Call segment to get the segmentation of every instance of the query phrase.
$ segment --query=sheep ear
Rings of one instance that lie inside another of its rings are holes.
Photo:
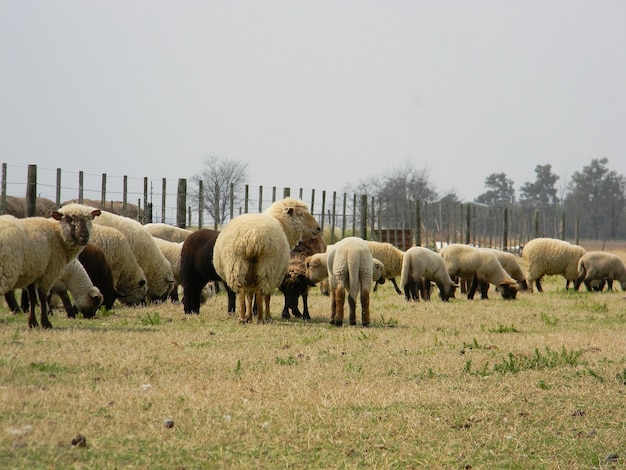
[[[287,214],[291,216],[292,216],[294,212],[294,208],[293,207],[289,207],[287,210]]]
[[[53,218],[56,220],[61,220],[63,218],[63,214],[57,211],[52,211],[51,216]]]
[[[96,209],[91,212],[91,217],[94,218],[97,216],[101,215],[101,211],[98,209]]]

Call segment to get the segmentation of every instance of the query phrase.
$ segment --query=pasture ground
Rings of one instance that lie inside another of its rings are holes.
[[[227,313],[223,294],[210,298],[198,316],[184,316],[181,305],[168,303],[140,308],[117,307],[90,320],[69,320],[59,311],[52,317],[53,331],[28,331],[25,315],[14,315],[0,307],[0,462],[3,468],[101,469],[300,468],[444,468],[456,469],[527,468],[562,469],[625,468],[626,459],[626,294],[620,290],[598,293],[565,291],[562,277],[548,277],[543,294],[521,294],[516,301],[503,301],[491,288],[489,301],[468,301],[459,294],[451,302],[408,303],[386,283],[372,295],[372,328],[328,325],[329,299],[313,289],[309,300],[313,321],[281,321],[282,295],[272,299],[274,323],[241,325]]]

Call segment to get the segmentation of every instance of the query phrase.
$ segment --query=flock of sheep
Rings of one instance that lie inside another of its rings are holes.
[[[512,253],[460,244],[446,245],[439,253],[423,247],[413,247],[403,251],[390,244],[349,237],[329,246],[324,243],[320,226],[302,201],[290,197],[274,202],[264,213],[240,215],[226,224],[221,231],[202,229],[191,231],[163,224],[142,224],[132,219],[82,204],[71,203],[51,212],[49,217],[16,218],[10,215],[0,216],[0,291],[12,312],[29,309],[28,326],[37,328],[36,307],[40,308],[41,327],[52,327],[48,317],[51,294],[58,293],[69,316],[80,312],[85,317],[93,317],[102,306],[110,310],[116,301],[128,305],[177,299],[181,289],[184,313],[199,313],[201,304],[208,296],[208,284],[223,286],[228,293],[228,312],[238,311],[240,323],[249,322],[255,314],[258,322],[270,322],[270,299],[277,289],[284,295],[283,319],[293,316],[311,319],[306,297],[312,286],[327,283],[330,300],[330,323],[343,326],[345,303],[347,297],[350,325],[356,324],[357,300],[360,304],[362,326],[370,325],[370,291],[389,279],[407,301],[430,300],[431,286],[436,285],[443,302],[453,297],[458,287],[471,300],[479,289],[482,298],[487,298],[489,286],[493,284],[504,299],[515,299],[517,293],[535,287],[541,292],[541,281],[544,275],[562,275],[577,290],[583,282],[588,290],[608,288],[617,280],[626,291],[626,267],[619,256],[599,251],[585,252],[584,248],[557,239],[537,238],[528,242],[521,253],[529,269],[526,276]],[[15,290],[22,290],[21,303],[17,302]],[[299,297],[303,299],[303,311],[298,310]]]

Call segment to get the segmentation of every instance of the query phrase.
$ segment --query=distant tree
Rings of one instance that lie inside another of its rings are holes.
[[[488,176],[485,180],[485,186],[488,190],[475,198],[475,202],[491,206],[503,206],[515,203],[515,191],[513,185],[513,181],[507,177],[506,173],[495,173]]]
[[[441,198],[439,200],[440,203],[445,204],[458,204],[462,202],[458,195],[457,195],[455,191],[451,190],[445,192]]]
[[[191,201],[197,208],[199,204],[198,189],[200,180],[203,184],[203,207],[199,210],[204,210],[220,225],[226,221],[226,216],[229,215],[229,210],[231,199],[231,184],[234,189],[233,194],[235,207],[239,204],[241,199],[240,194],[240,187],[247,179],[247,164],[225,158],[221,158],[216,156],[209,156],[204,159],[203,163],[204,167],[201,172],[191,177],[190,181],[196,184],[196,191],[190,191],[190,197]],[[217,199],[217,206],[215,203]]]
[[[537,165],[535,169],[536,177],[535,182],[526,182],[520,189],[520,201],[523,205],[540,209],[546,209],[558,205],[559,201],[557,194],[557,189],[555,185],[560,176],[555,175],[551,172],[552,167],[549,163],[545,165]]]
[[[592,236],[599,240],[601,236],[612,238],[617,236],[626,198],[626,181],[624,177],[607,168],[608,158],[594,159],[579,172],[574,173],[568,186],[569,192],[566,198],[567,207],[573,212],[577,214],[583,222],[582,226],[590,228]]]

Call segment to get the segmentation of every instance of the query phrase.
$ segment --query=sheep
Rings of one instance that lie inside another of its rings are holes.
[[[84,268],[93,284],[99,289],[103,297],[102,304],[106,310],[110,310],[113,306],[116,299],[120,296],[115,287],[113,273],[110,265],[103,250],[89,242],[78,255],[78,260]]]
[[[154,239],[140,223],[127,217],[117,215],[103,210],[101,215],[96,222],[97,225],[107,226],[115,228],[121,231],[128,241],[131,249],[138,263],[143,270],[146,277],[148,287],[147,296],[149,300],[160,300],[171,291],[174,284],[174,279],[171,266],[169,262],[161,252],[155,243]]]
[[[329,276],[328,267],[328,260],[329,250],[325,252],[313,254],[305,259],[305,275],[313,284],[327,280]]]
[[[536,238],[527,242],[522,251],[522,258],[526,261],[528,268],[528,272],[527,281],[530,292],[533,292],[533,282],[539,292],[543,292],[541,284],[541,280],[544,275],[562,275],[566,280],[566,289],[568,288],[571,281],[575,281],[578,276],[578,263],[581,257],[585,254],[585,250],[580,246],[564,241],[552,238]]]
[[[605,281],[610,292],[612,289],[614,279],[619,282],[622,289],[626,291],[626,266],[622,258],[614,254],[600,251],[588,251],[579,259],[578,266],[579,275],[575,281],[576,290],[583,281],[588,291],[593,291],[592,281],[599,281],[602,288],[605,286],[601,283]],[[596,290],[602,290],[601,288]]]
[[[257,322],[272,321],[269,309],[269,298],[271,291],[281,283],[289,265],[290,252],[298,243],[303,235],[316,236],[321,233],[321,228],[302,201],[290,197],[275,202],[262,214],[242,214],[229,221],[218,234],[214,249],[214,264],[217,273],[239,297],[240,322],[247,322],[252,317],[253,301],[257,303]],[[263,300],[267,311],[264,313]]]
[[[385,267],[385,271],[383,275],[383,279],[389,279],[397,292],[401,296],[402,292],[398,286],[395,277],[401,275],[402,265],[404,256],[404,252],[390,243],[374,241],[367,241],[368,246],[373,257],[381,261]],[[378,283],[374,284],[374,292],[377,289]]]
[[[84,318],[92,318],[96,313],[103,301],[103,296],[98,287],[95,287],[86,270],[78,258],[74,258],[67,264],[59,277],[55,282],[51,289],[51,294],[57,294],[61,299],[64,307],[69,318],[75,318],[77,312],[81,312]],[[68,292],[72,294],[73,304],[68,295]]]
[[[364,327],[370,326],[370,290],[373,282],[377,282],[383,275],[384,265],[373,257],[366,241],[358,237],[346,237],[335,244],[334,249],[328,253],[327,264],[331,297],[331,324],[341,328],[343,321],[346,289],[348,293],[349,315],[350,325],[356,325],[356,301],[359,296],[362,310],[361,322]]]
[[[425,247],[414,246],[410,248],[404,253],[401,272],[401,285],[404,290],[406,301],[418,300],[417,289],[419,282],[426,284],[429,288],[431,282],[435,282],[439,289],[440,298],[445,301],[454,296],[457,285],[452,280],[446,268],[443,257],[439,254]]]
[[[146,277],[143,270],[138,263],[125,236],[118,230],[112,227],[94,224],[89,243],[101,249],[111,269],[115,290],[120,301],[127,305],[136,305],[145,302],[148,288]]]
[[[210,281],[219,282],[223,281],[216,271],[213,263],[215,243],[220,232],[215,230],[207,229],[199,229],[188,236],[183,243],[181,249],[180,280],[183,290],[183,300],[184,314],[199,314],[202,301],[202,290]],[[236,298],[234,292],[226,286],[228,298],[228,313],[234,313]]]
[[[482,287],[489,284],[494,284],[500,292],[501,296],[505,299],[515,299],[517,292],[517,282],[504,269],[494,253],[488,251],[484,251],[472,246],[461,244],[450,244],[441,249],[440,253],[444,260],[447,270],[451,277],[457,276],[462,277],[473,278],[472,286],[467,294],[467,299],[473,299],[476,289],[480,285]],[[486,289],[481,289],[481,298],[484,299],[488,298]]]
[[[527,290],[528,286],[524,272],[518,263],[517,258],[513,253],[491,248],[480,248],[478,249],[489,251],[495,254],[497,259],[508,274],[518,282],[518,291],[523,292]],[[489,285],[484,283],[480,287],[482,291],[489,288]]]
[[[288,271],[278,289],[284,294],[285,302],[281,318],[290,319],[290,309],[295,317],[302,318],[306,320],[311,319],[308,307],[308,294],[310,287],[316,285],[306,275],[306,258],[311,255],[326,251],[326,244],[321,235],[316,237],[312,237],[304,236],[298,245],[291,251]],[[298,301],[300,296],[303,300],[303,312],[301,313],[298,308]]]
[[[180,284],[180,273],[181,253],[183,242],[175,242],[160,238],[154,237],[154,242],[170,264],[174,280],[174,284],[170,292],[166,293],[162,298],[162,300],[166,300],[169,295],[170,300],[177,301],[178,299],[178,287]]]
[[[153,237],[158,238],[172,242],[183,242],[192,232],[191,230],[178,227],[163,223],[148,223],[143,226]]]
[[[68,263],[77,256],[80,251],[89,241],[93,219],[101,214],[100,210],[77,204],[71,204],[51,213],[52,218],[36,217],[20,219],[5,215],[0,218],[0,296],[14,289],[27,287],[30,300],[28,324],[32,329],[39,326],[34,312],[39,297],[41,327],[46,328],[53,327],[48,318],[47,298],[54,283]]]

